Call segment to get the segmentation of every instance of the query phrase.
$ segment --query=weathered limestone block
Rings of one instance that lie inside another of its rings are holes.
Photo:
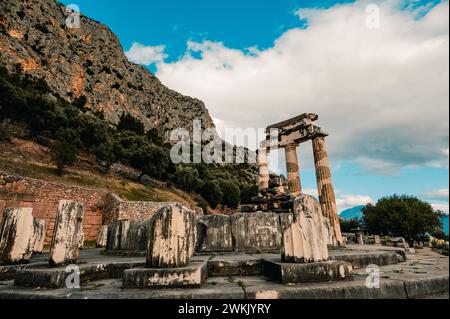
[[[233,251],[233,243],[232,238],[230,217],[225,215],[205,215],[197,218],[197,251],[204,252],[229,252]]]
[[[83,228],[80,233],[79,231],[78,244],[79,242],[78,247],[79,249],[83,249],[84,245],[84,233]]]
[[[364,245],[364,237],[362,233],[357,233],[356,236],[356,241],[358,245]]]
[[[0,225],[0,263],[7,264],[19,264],[28,262],[32,255],[33,251],[33,244],[32,240],[33,234],[33,225],[32,208],[6,208],[4,211],[2,221]]]
[[[139,267],[128,269],[123,272],[123,288],[127,289],[130,288],[175,288],[198,288],[206,280],[208,273],[207,261],[192,261],[186,266],[179,268],[158,268],[158,269]]]
[[[178,204],[170,204],[160,209],[151,220],[149,225],[147,257],[147,266],[153,268],[173,268],[186,266],[194,253],[196,238],[196,213]]]
[[[39,219],[34,219],[33,224],[33,237],[32,235],[33,251],[35,253],[42,253],[44,248],[44,244],[46,235],[46,225],[45,220]]]
[[[381,245],[381,240],[380,235],[374,235],[374,245]]]
[[[281,231],[279,215],[275,213],[265,213],[259,212],[247,214],[245,213],[235,214],[230,216],[233,240],[235,245],[234,249],[238,252],[256,253],[271,252],[275,252],[279,253],[281,248]]]
[[[148,227],[148,221],[124,220],[116,220],[108,227],[107,242],[106,246],[108,251],[116,251],[120,250],[129,251],[144,251],[147,249],[148,237],[147,231]]]
[[[284,214],[280,215],[283,242],[282,247],[282,260],[286,262],[305,263],[320,262],[328,260],[328,250],[327,246],[328,240],[328,236],[323,219],[320,204],[314,197],[307,195],[301,195],[294,200],[294,214]]]
[[[106,225],[104,225],[100,227],[99,230],[97,237],[96,246],[98,248],[105,248],[107,244],[108,234],[108,226]]]
[[[82,224],[84,212],[84,207],[83,203],[71,201],[63,200],[59,202],[59,203],[50,250],[50,258],[49,262],[51,266],[58,266],[67,264],[76,263],[79,253],[79,248],[81,237],[79,232],[83,232],[83,228]]]

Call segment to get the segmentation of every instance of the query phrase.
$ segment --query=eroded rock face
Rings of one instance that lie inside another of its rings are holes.
[[[13,71],[15,65],[20,65],[22,70],[36,77],[45,79],[51,90],[70,102],[85,101],[85,107],[93,113],[96,111],[103,112],[106,120],[117,125],[121,115],[125,112],[139,118],[147,129],[155,129],[168,142],[171,130],[181,127],[191,130],[193,119],[201,119],[203,128],[215,127],[203,101],[182,95],[166,87],[144,67],[129,62],[116,35],[105,26],[82,15],[80,27],[69,29],[66,23],[68,15],[64,6],[53,0],[35,0],[31,1],[1,0],[0,5],[0,64]]]
[[[147,266],[151,268],[173,268],[186,266],[194,253],[196,238],[196,215],[195,211],[190,210],[178,204],[171,204],[160,209],[151,220],[149,225],[147,257]]]
[[[319,201],[313,197],[308,195],[301,195],[294,200],[294,214],[284,214],[280,215],[283,242],[282,247],[282,260],[285,262],[306,263],[326,261],[328,258],[328,251],[327,247],[328,237],[323,218]]]
[[[275,213],[265,213],[260,212],[248,214],[244,213],[232,215],[230,218],[235,251],[240,252],[254,253],[271,252],[279,252],[281,248],[281,231],[279,215]]]
[[[49,262],[51,266],[57,266],[76,263],[79,253],[79,248],[81,235],[83,228],[82,224],[84,212],[84,207],[83,203],[71,201],[63,200],[60,201],[56,218],[50,250],[50,260]]]
[[[107,246],[108,232],[108,226],[106,225],[104,225],[100,227],[97,237],[96,246],[98,248],[104,248]]]
[[[45,220],[39,219],[34,219],[33,224],[33,237],[32,235],[33,251],[35,253],[42,253],[44,248],[44,244],[46,235],[46,225]]]
[[[33,235],[34,231],[33,226],[32,208],[6,208],[4,211],[2,220],[0,226],[0,264],[19,264],[28,262],[33,253]]]
[[[225,215],[206,215],[197,218],[197,251],[206,252],[229,252],[233,251],[233,242],[232,238],[230,217]]]

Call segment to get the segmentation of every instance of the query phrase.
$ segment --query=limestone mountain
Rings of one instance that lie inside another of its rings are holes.
[[[167,142],[171,130],[177,127],[191,128],[193,119],[201,119],[203,128],[215,127],[203,102],[197,99],[182,95],[166,87],[146,68],[129,62],[115,34],[105,26],[82,15],[80,28],[68,28],[66,24],[67,14],[65,6],[53,0],[1,0],[0,5],[0,64],[11,70],[19,67],[24,72],[45,80],[52,91],[68,101],[79,104],[92,113],[102,112],[108,122],[116,124],[123,113],[128,113],[141,120],[147,129],[155,129]]]

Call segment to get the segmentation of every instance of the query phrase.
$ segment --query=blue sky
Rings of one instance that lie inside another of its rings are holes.
[[[442,49],[448,42],[448,29],[437,28],[435,23],[420,24],[420,20],[440,20],[435,8],[446,2],[448,16],[448,2],[435,0],[409,1],[396,1],[395,10],[386,5],[382,7],[387,28],[379,30],[378,47],[386,48],[385,57],[380,55],[372,64],[380,63],[377,67],[367,66],[368,74],[380,70],[379,78],[392,80],[390,87],[384,87],[386,81],[370,82],[369,78],[378,76],[360,76],[366,66],[357,59],[375,50],[367,43],[371,51],[365,51],[361,44],[367,37],[354,28],[347,33],[333,32],[347,23],[353,23],[352,17],[359,7],[350,7],[355,1],[257,0],[197,0],[193,1],[159,0],[144,1],[64,0],[64,4],[76,3],[84,14],[107,25],[118,37],[125,51],[129,50],[135,42],[150,48],[163,45],[164,58],[146,66],[166,84],[180,92],[203,99],[217,124],[241,126],[237,121],[249,122],[246,117],[261,112],[261,118],[253,124],[262,126],[287,117],[297,115],[295,105],[306,103],[315,111],[312,101],[323,105],[317,108],[326,128],[332,132],[329,142],[335,185],[340,208],[360,204],[368,198],[375,201],[383,196],[395,193],[417,195],[448,211],[448,109],[443,113],[444,105],[448,100],[448,72],[437,74],[442,67],[446,68],[443,58],[448,59],[448,51]],[[260,98],[255,98],[262,90],[270,96],[263,82],[254,85],[263,88],[255,93],[240,97],[240,92],[228,87],[229,82],[250,86],[264,76],[258,75],[248,83],[243,80],[248,75],[228,70],[218,70],[217,61],[222,65],[245,67],[247,73],[255,72],[267,65],[272,66],[264,75],[273,78],[285,76],[289,82],[272,90],[281,91],[292,82],[304,77],[299,83],[299,92],[294,92],[296,87],[272,98],[275,103],[289,94],[276,108],[277,114],[272,118]],[[354,100],[367,93],[368,101],[363,101],[368,112],[374,109],[373,122],[363,126],[365,110],[352,121],[339,115],[361,105],[360,100],[350,109],[344,107],[353,101],[341,93],[350,90]],[[302,150],[299,158],[305,162],[301,175],[303,188],[313,190],[316,186],[311,157]],[[278,59],[291,55],[306,60],[305,64],[284,69],[268,58],[280,52]],[[323,80],[309,80],[321,75],[325,78],[334,78],[337,71],[342,79],[353,79],[352,85],[343,85],[338,78],[322,88]],[[427,127],[415,124],[423,117],[417,109],[427,109],[432,115]],[[235,95],[248,104],[233,107],[222,104],[225,99],[231,104]],[[430,54],[422,43],[439,43],[443,41],[443,45]],[[342,36],[350,37],[348,52],[334,38]],[[408,33],[397,39],[396,22],[401,30],[412,26]],[[352,65],[346,60],[347,55],[359,50]],[[305,96],[316,89],[320,92],[310,98],[296,99],[296,95]],[[390,114],[387,118],[397,118],[391,123],[385,123],[386,116],[376,118],[377,113]],[[251,47],[259,49],[254,58],[248,56]],[[309,76],[302,71],[312,65],[316,67]],[[209,83],[219,81],[222,87],[216,90]],[[373,88],[378,86],[382,91],[373,96]],[[434,85],[428,85],[441,76],[441,80]],[[357,140],[358,135],[365,136],[365,141]],[[404,57],[402,52],[414,52]],[[336,107],[326,100],[336,101]],[[259,109],[251,107],[261,102]],[[398,113],[392,109],[394,105],[399,108]],[[315,43],[317,39],[323,39],[323,43]],[[403,59],[398,64],[392,65],[396,60]],[[305,34],[294,30],[305,29]],[[337,60],[327,65],[322,63]],[[401,84],[410,81],[406,87]],[[314,60],[316,51],[319,58]]]

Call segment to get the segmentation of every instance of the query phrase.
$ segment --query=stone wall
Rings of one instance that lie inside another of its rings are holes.
[[[150,219],[157,211],[163,207],[172,204],[176,204],[171,202],[160,202],[138,201],[124,201],[119,198],[116,194],[111,193],[106,196],[106,203],[107,211],[105,217],[105,223],[108,224],[115,220],[133,220],[144,221]]]
[[[84,203],[85,210],[83,222],[84,236],[86,241],[96,240],[99,229],[102,225],[109,225],[115,220],[135,220],[142,221],[147,220],[153,216],[159,209],[171,203],[163,202],[150,202],[124,201],[118,196],[105,189],[92,189],[57,183],[53,183],[31,178],[10,175],[0,172],[0,220],[2,216],[4,209],[9,207],[14,208],[26,207],[33,208],[33,217],[45,220],[46,224],[46,236],[45,243],[50,243],[53,231],[59,200],[70,200]]]
[[[83,202],[85,206],[85,211],[83,225],[85,240],[95,240],[100,226],[103,224],[104,207],[105,197],[108,193],[106,190],[90,189],[62,184],[56,183],[52,183],[36,179],[14,176],[0,173],[0,218],[2,217],[4,209],[10,207],[22,207],[33,208],[33,217],[45,220],[46,224],[46,243],[50,243],[59,201],[64,199]]]

